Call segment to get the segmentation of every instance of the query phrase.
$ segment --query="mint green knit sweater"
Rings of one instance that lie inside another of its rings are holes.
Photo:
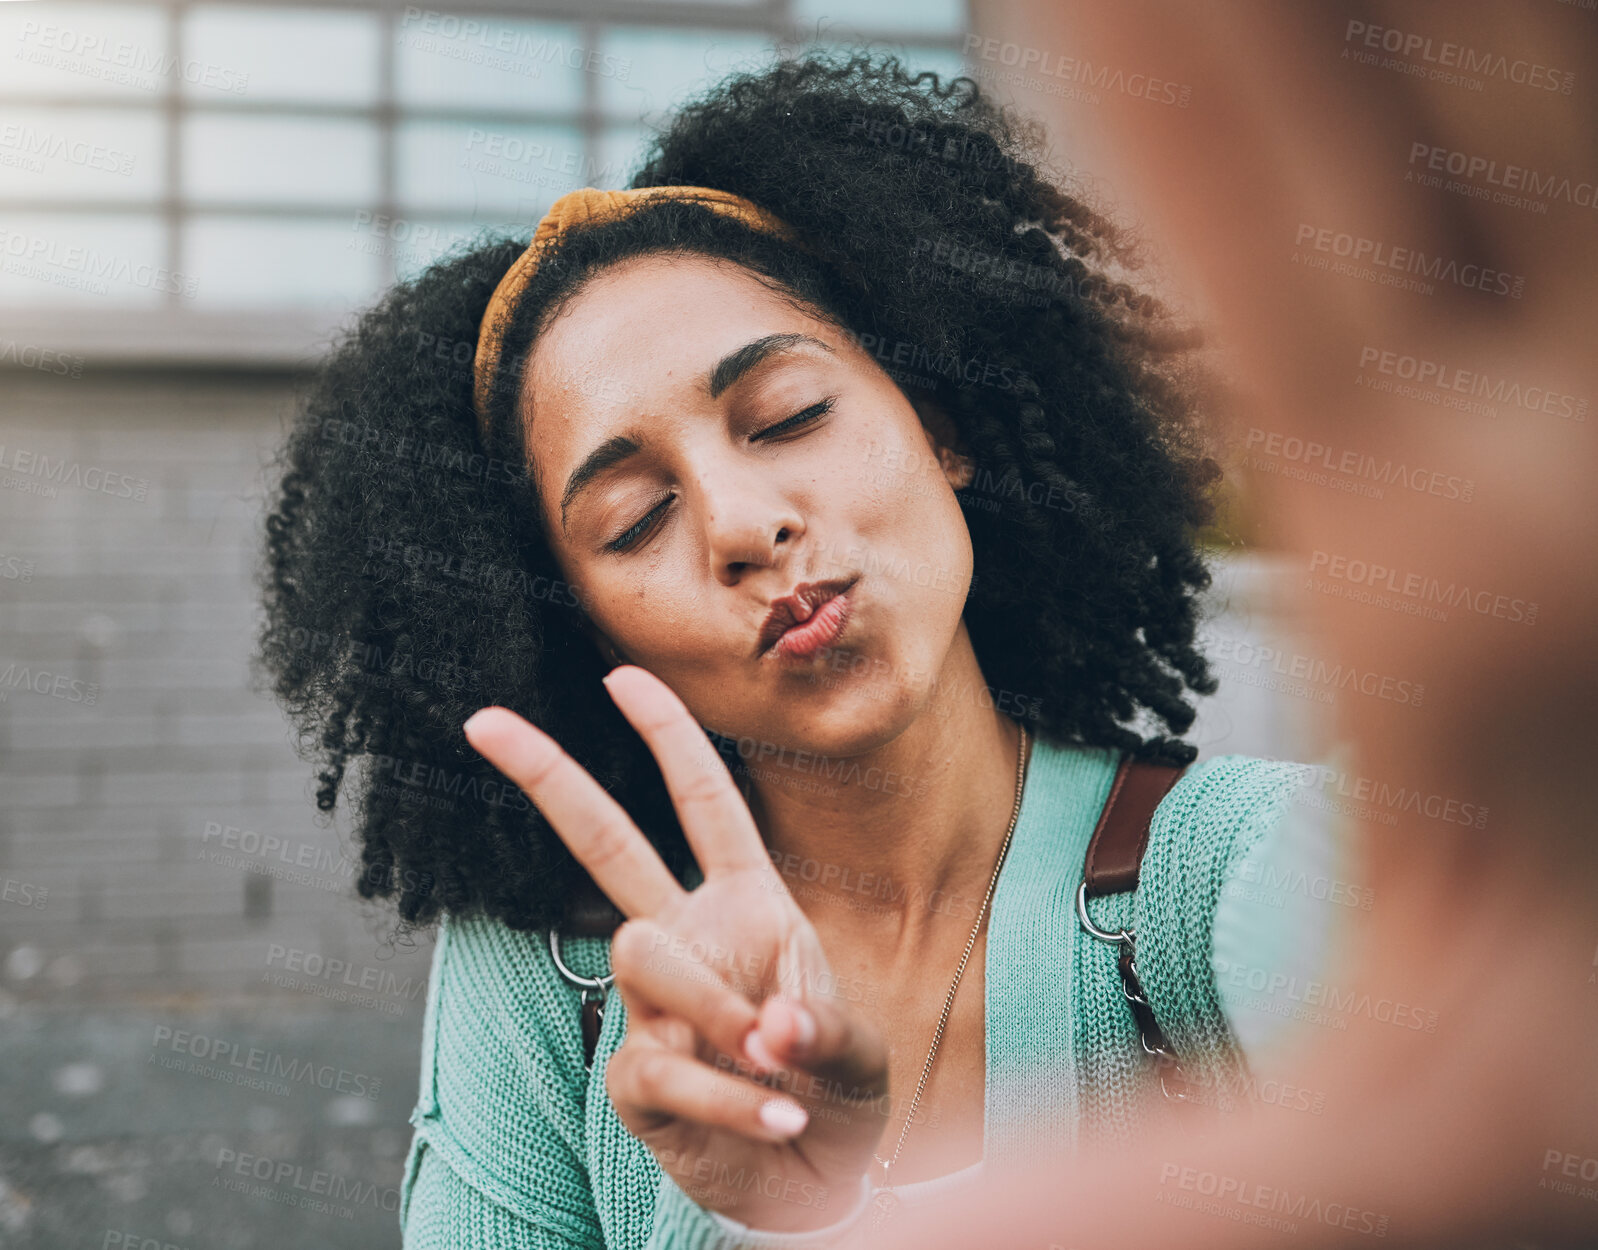
[[[591,1072],[584,1069],[576,991],[554,969],[545,935],[513,932],[494,920],[456,917],[442,923],[435,953],[425,1015],[420,1093],[401,1191],[400,1215],[406,1247],[537,1250],[716,1250],[760,1241],[737,1240],[689,1197],[621,1123],[604,1089],[604,1067],[625,1033],[625,1008],[618,996],[610,999]],[[986,1069],[984,1157],[989,1168],[1045,1150],[1121,1140],[1135,1132],[1154,1077],[1119,987],[1115,949],[1087,937],[1075,919],[1074,901],[1089,840],[1119,760],[1112,752],[1055,745],[1038,736],[1034,745],[1018,821],[992,904],[986,952]],[[1228,867],[1250,852],[1290,799],[1300,766],[1228,755],[1194,765],[1157,809],[1138,892],[1096,902],[1095,919],[1103,927],[1131,923],[1138,935],[1138,968],[1157,1016],[1190,1075],[1223,1080],[1239,1075],[1244,1060],[1229,1029],[1211,969],[1211,932]],[[605,939],[574,938],[563,941],[562,956],[579,973],[609,972]],[[843,1215],[856,1195],[837,1194],[833,1207]]]

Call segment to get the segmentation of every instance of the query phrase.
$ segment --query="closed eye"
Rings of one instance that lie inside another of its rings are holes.
[[[830,412],[835,405],[836,397],[829,397],[804,409],[793,416],[764,429],[751,436],[751,441],[759,440],[805,426]],[[619,553],[628,550],[647,534],[675,496],[668,494],[659,503],[616,539],[606,544],[606,550]]]
[[[751,437],[751,441],[791,429],[800,427],[824,415],[835,406],[836,397],[828,397],[785,420],[758,432]]]
[[[647,531],[654,519],[658,517],[674,496],[668,494],[659,504],[616,539],[606,545],[607,550],[615,552],[623,552],[636,543]]]

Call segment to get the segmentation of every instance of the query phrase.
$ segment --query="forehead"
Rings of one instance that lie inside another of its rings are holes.
[[[704,383],[710,368],[727,353],[762,335],[793,330],[810,333],[831,343],[836,332],[742,266],[701,256],[650,255],[618,262],[593,277],[567,302],[534,342],[524,373],[520,412],[528,428],[528,447],[542,478],[570,463],[596,436],[591,432],[620,417],[682,409],[687,401],[709,402]]]

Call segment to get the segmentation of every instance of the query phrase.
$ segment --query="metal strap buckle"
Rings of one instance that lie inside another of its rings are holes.
[[[1076,908],[1080,923],[1089,935],[1103,942],[1112,944],[1129,943],[1133,942],[1133,934],[1128,928],[1113,932],[1099,929],[1093,922],[1087,910],[1087,884],[1084,880],[1079,886],[1076,901]]]
[[[1095,939],[1110,945],[1126,945],[1128,953],[1121,986],[1124,998],[1135,1007],[1142,1007],[1152,1019],[1152,1008],[1138,978],[1135,959],[1135,933],[1127,928],[1111,931],[1098,928],[1087,911],[1087,884],[1084,880],[1078,887],[1076,902],[1077,914],[1083,929]],[[1173,1091],[1167,1078],[1173,1078],[1186,1088],[1190,1082],[1177,1057],[1161,1036],[1152,1044],[1148,1031],[1144,1028],[1144,1014],[1133,1010],[1134,1021],[1138,1028],[1140,1045],[1143,1051],[1154,1059],[1159,1078],[1162,1095],[1169,1100],[1185,1102],[1191,1099],[1185,1089]]]
[[[559,973],[570,983],[584,991],[582,1001],[586,1003],[590,992],[596,992],[602,1005],[607,991],[614,981],[614,973],[601,977],[586,977],[576,973],[565,964],[560,953],[558,928],[551,928],[549,932],[549,943],[552,959]]]
[[[587,977],[577,974],[566,965],[560,954],[558,929],[550,928],[549,943],[552,960],[562,977],[580,990],[580,1006],[579,1017],[585,1067],[591,1070],[598,1038],[603,1027],[609,989],[614,981],[614,974],[597,977]]]

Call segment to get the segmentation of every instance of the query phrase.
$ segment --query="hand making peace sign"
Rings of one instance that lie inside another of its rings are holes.
[[[888,1054],[880,1032],[824,989],[834,984],[819,938],[773,866],[745,800],[701,727],[675,693],[654,675],[636,665],[622,665],[605,678],[606,689],[654,754],[704,882],[685,891],[622,807],[550,737],[502,706],[483,708],[466,723],[468,741],[526,794],[627,920],[611,939],[611,967],[627,1010],[627,1036],[608,1063],[605,1086],[624,1124],[699,1203],[759,1229],[789,1230],[823,1226],[837,1220],[838,1203],[821,1207],[800,1197],[823,1187],[849,1205],[888,1119]],[[716,1180],[752,1169],[761,1183],[736,1187]]]

